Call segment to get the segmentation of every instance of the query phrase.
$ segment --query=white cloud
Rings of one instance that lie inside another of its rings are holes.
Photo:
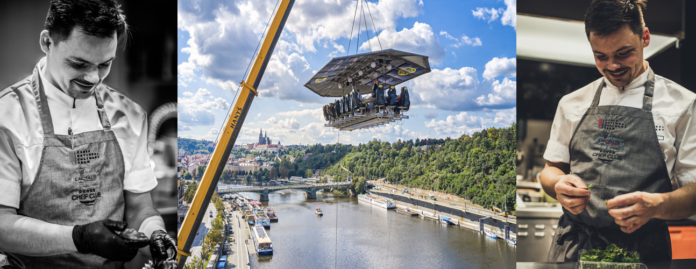
[[[441,35],[445,36],[448,40],[449,39],[453,40],[458,41],[458,39],[452,36],[448,33],[445,31],[441,31],[440,34]]]
[[[414,26],[411,29],[405,28],[398,32],[388,29],[382,31],[379,35],[379,39],[384,49],[388,48],[410,52],[418,52],[419,54],[428,55],[430,60],[435,64],[439,64],[444,60],[446,53],[444,48],[440,42],[437,36],[433,31],[430,25],[426,23],[415,22]],[[372,42],[372,47],[374,48],[378,42],[377,37],[374,37],[360,46],[360,50],[369,50],[369,46],[368,42]]]
[[[479,84],[478,76],[476,69],[469,67],[464,67],[458,70],[449,68],[441,69],[432,69],[431,73],[424,75],[412,80],[410,87],[411,96],[413,105],[422,105],[451,111],[475,109],[475,105],[472,101],[479,93],[477,89]]]
[[[215,120],[214,110],[229,110],[230,105],[227,101],[221,98],[214,98],[210,92],[204,88],[200,88],[195,94],[188,92],[184,92],[184,97],[178,97],[178,112],[179,130],[190,130],[189,126],[203,126],[212,125]]]
[[[516,58],[499,58],[495,57],[485,65],[485,70],[483,74],[483,77],[488,79],[497,77],[503,75],[509,77],[516,77]]]
[[[315,109],[307,109],[299,111],[290,111],[280,112],[276,114],[280,116],[291,117],[297,117],[306,116],[308,115],[313,117],[319,120],[324,120],[322,109],[323,108],[319,108]]]
[[[424,115],[425,118],[428,119],[433,119],[437,117],[438,115],[437,111],[433,110],[429,110],[431,111],[427,111]]]
[[[463,35],[461,39],[458,39],[452,36],[448,33],[445,31],[441,31],[440,34],[441,35],[445,36],[445,38],[456,41],[457,43],[450,45],[450,46],[458,48],[459,47],[463,45],[480,46],[482,45],[482,42],[479,37],[471,38],[465,35]]]
[[[260,97],[274,97],[283,100],[293,100],[305,103],[319,103],[323,101],[321,97],[305,88],[304,84],[314,73],[305,57],[295,52],[291,52],[291,45],[281,39],[277,45],[275,51],[268,64],[262,81],[258,88]]]
[[[454,115],[450,115],[444,120],[437,121],[433,120],[424,123],[427,128],[432,128],[438,135],[443,136],[457,137],[463,134],[471,134],[478,131],[492,127],[507,127],[512,123],[516,121],[516,107],[509,109],[495,110],[489,111],[480,115],[475,115],[469,112],[464,112]]]
[[[353,30],[353,39],[365,30],[364,22],[359,33],[356,19],[354,30],[347,23],[353,21],[357,1],[337,1],[315,0],[296,1],[292,11],[293,15],[289,17],[286,26],[287,30],[295,36],[297,42],[304,51],[316,51],[315,45],[325,39],[334,40],[341,38],[349,38]],[[396,28],[397,19],[414,17],[421,13],[423,5],[422,0],[382,0],[376,3],[367,1],[364,10],[366,17],[372,15],[372,19],[368,21],[369,32],[384,30],[392,30]],[[372,46],[377,46],[376,40]],[[372,24],[374,20],[374,28]]]
[[[516,102],[516,81],[509,80],[507,77],[501,82],[497,80],[492,83],[493,92],[488,95],[489,102],[484,102],[485,98],[480,101],[478,99],[484,97],[482,96],[476,99],[478,104],[483,106],[486,105],[494,105],[509,104],[514,105]]]
[[[516,28],[516,0],[505,0],[506,8],[483,8],[479,7],[471,11],[474,17],[488,21],[489,23],[501,18],[501,22],[503,25],[510,26]]]
[[[516,28],[516,1],[518,0],[505,0],[505,3],[507,7],[503,14],[502,18],[501,19],[501,23],[504,25],[512,26],[512,27]]]
[[[504,10],[501,8],[502,9],[488,8],[483,8],[479,7],[475,9],[477,10],[472,10],[472,13],[474,17],[481,19],[486,20],[489,22],[495,21]]]

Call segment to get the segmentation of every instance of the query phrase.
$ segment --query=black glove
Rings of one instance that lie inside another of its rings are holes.
[[[172,263],[172,261],[176,261],[177,250],[176,249],[176,241],[163,230],[157,230],[152,233],[150,240],[150,250],[153,260],[155,268],[166,268],[165,262],[170,261],[167,263]]]
[[[86,254],[94,254],[110,260],[119,261],[130,261],[137,255],[138,248],[133,246],[129,246],[123,239],[115,233],[117,231],[122,232],[127,226],[126,222],[106,220],[98,221],[84,225],[76,225],[73,230],[72,235],[73,240],[78,252]]]

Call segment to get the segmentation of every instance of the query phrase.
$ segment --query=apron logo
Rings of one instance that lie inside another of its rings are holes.
[[[655,127],[657,132],[663,132],[665,130],[664,126],[656,125]]]
[[[606,148],[593,153],[592,156],[597,158],[603,162],[608,163],[615,160],[622,160],[622,155],[617,154],[617,150],[625,144],[619,138],[608,137],[606,133],[605,136],[601,137],[595,139],[595,144],[598,144],[604,148]]]
[[[99,153],[95,152],[91,152],[90,150],[77,150],[79,151],[75,151],[75,163],[78,164],[89,164],[92,160],[100,158]]]
[[[601,129],[609,130],[620,129],[626,128],[626,124],[618,121],[619,120],[607,119],[608,120],[603,119],[599,119],[598,124],[598,128]]]
[[[604,136],[606,137],[600,137],[596,139],[595,138],[595,143],[596,143],[604,147],[614,148],[618,148],[624,146],[624,144],[621,140],[621,139],[610,137]]]
[[[97,199],[97,198],[101,197],[101,193],[98,189],[99,183],[96,179],[98,174],[94,173],[89,173],[85,174],[83,169],[78,169],[79,176],[72,179],[77,182],[79,186],[77,193],[72,195],[72,199],[73,201],[77,200],[81,203],[88,206],[94,205]]]

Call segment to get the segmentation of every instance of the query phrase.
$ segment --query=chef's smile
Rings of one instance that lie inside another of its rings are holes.
[[[73,83],[78,86],[79,89],[84,92],[88,92],[93,88],[95,84],[84,81],[77,80],[73,80]]]
[[[625,68],[621,69],[613,71],[605,70],[605,73],[615,80],[620,80],[626,76],[627,75],[630,68]]]

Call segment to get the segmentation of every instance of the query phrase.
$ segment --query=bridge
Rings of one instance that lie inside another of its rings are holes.
[[[316,193],[318,190],[345,189],[350,187],[351,182],[338,182],[334,183],[301,184],[295,185],[273,186],[239,186],[222,188],[218,187],[217,191],[220,195],[233,193],[248,192],[260,193],[260,201],[268,201],[268,196],[270,192],[282,190],[296,189],[306,191],[305,195],[307,199],[316,199]]]

